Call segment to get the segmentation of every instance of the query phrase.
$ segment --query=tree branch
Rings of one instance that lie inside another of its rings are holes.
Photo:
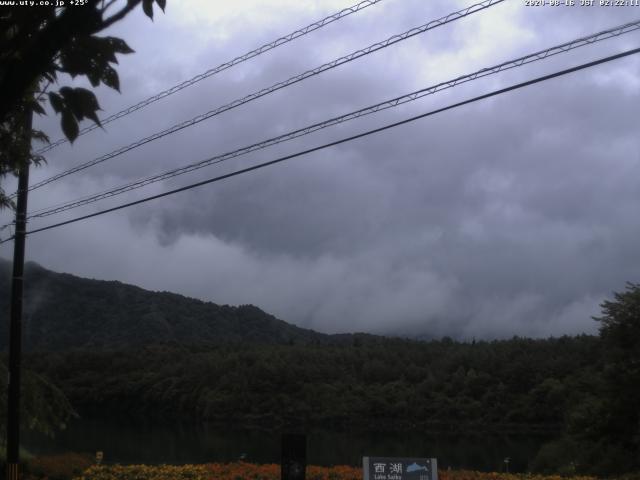
[[[118,13],[116,13],[107,19],[103,20],[102,25],[102,29],[106,28],[116,22],[123,18],[139,4],[142,0],[129,0],[126,7],[122,8]]]
[[[126,7],[109,19],[109,23],[105,24],[97,7],[100,0],[91,0],[82,8],[68,7],[59,15],[49,19],[44,25],[42,29],[30,36],[20,50],[20,57],[7,59],[4,63],[4,73],[0,78],[0,90],[3,94],[3,100],[0,104],[0,123],[21,100],[27,89],[37,81],[44,72],[48,71],[59,51],[64,48],[77,36],[89,36],[102,30],[116,21],[122,18],[136,6],[142,0],[131,0]],[[29,58],[29,62],[22,62],[20,58]]]
[[[47,81],[43,88],[40,91],[34,92],[38,94],[38,96],[36,99],[36,101],[40,101],[45,93],[46,93],[51,84],[51,82],[52,81],[48,80]]]
[[[104,2],[104,0],[103,0],[101,10],[103,14],[114,4],[119,0],[110,0],[106,5],[105,7]]]

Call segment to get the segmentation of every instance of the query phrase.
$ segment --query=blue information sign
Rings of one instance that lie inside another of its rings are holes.
[[[434,458],[407,458],[377,457],[363,457],[363,468],[364,480],[438,480],[437,469],[437,460]]]

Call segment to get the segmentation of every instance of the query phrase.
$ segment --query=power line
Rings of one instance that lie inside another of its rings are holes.
[[[352,14],[378,3],[383,0],[365,0],[355,5],[348,7],[287,35],[265,44],[255,49],[182,82],[122,110],[102,120],[100,124],[104,125],[130,114],[190,86],[200,81],[285,44]],[[38,150],[35,154],[43,154],[69,141],[65,138],[61,138],[56,141]],[[98,124],[92,124],[80,130],[79,136],[99,128]]]
[[[187,173],[243,155],[312,133],[319,130],[416,100],[454,86],[503,71],[548,58],[552,56],[640,29],[640,19],[533,53],[468,74],[401,96],[302,128],[247,146],[191,164],[151,176],[95,194],[89,195],[53,206],[40,209],[32,213],[28,218],[40,218],[89,204],[164,180]]]
[[[27,235],[48,230],[126,208],[184,191],[263,168],[291,159],[374,134],[430,116],[495,96],[571,73],[635,54],[640,53],[640,47],[577,66],[539,77],[507,87],[500,89],[415,116],[377,128],[289,155],[219,176],[155,195],[90,214],[28,231]],[[1,244],[12,239],[8,238],[0,243]]]
[[[503,2],[505,0],[485,0],[466,8],[452,13],[444,17],[429,22],[423,25],[393,36],[385,40],[356,51],[315,68],[302,73],[224,105],[186,121],[180,123],[97,158],[72,168],[34,184],[28,189],[31,191],[64,177],[108,160],[148,143],[186,128],[227,111],[311,77],[382,49],[417,35],[467,16]]]

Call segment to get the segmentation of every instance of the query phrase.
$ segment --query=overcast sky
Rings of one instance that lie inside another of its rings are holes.
[[[27,240],[27,257],[50,269],[98,279],[113,279],[154,290],[166,290],[222,304],[254,304],[288,322],[322,331],[446,335],[468,339],[596,333],[599,304],[630,281],[640,282],[640,134],[640,59],[637,55],[466,106],[268,168],[121,211],[30,236]],[[640,7],[525,6],[525,0],[511,0],[415,37],[245,105],[31,193],[30,210],[46,207],[230,150],[638,18]],[[242,0],[169,0],[165,14],[157,13],[152,23],[139,10],[108,32],[125,39],[137,53],[120,57],[121,94],[99,88],[103,117],[356,2],[352,0]],[[213,77],[47,154],[48,164],[32,171],[32,183],[326,62],[474,3],[448,0],[384,0],[378,4]],[[99,203],[30,223],[35,228],[163,191],[377,127],[537,76],[639,46],[640,33],[635,32],[463,85],[414,102]],[[61,137],[57,119],[52,115],[37,122],[54,139]],[[0,255],[10,259],[13,244],[4,244]]]

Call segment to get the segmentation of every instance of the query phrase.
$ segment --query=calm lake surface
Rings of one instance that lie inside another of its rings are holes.
[[[22,434],[22,445],[34,454],[59,453],[70,451],[93,453],[104,450],[105,462],[127,464],[139,463],[154,464],[176,464],[237,461],[243,454],[248,462],[261,463],[280,463],[280,432],[246,431],[196,426],[136,426],[99,421],[85,421],[74,422],[64,431],[57,433],[53,439],[28,432]],[[525,435],[440,435],[416,432],[403,433],[339,432],[312,430],[307,433],[307,464],[322,465],[361,465],[362,456],[412,456],[437,458],[439,469],[462,468],[489,471],[505,471],[505,457],[510,457],[509,470],[513,472],[527,472],[529,464],[548,437]]]

